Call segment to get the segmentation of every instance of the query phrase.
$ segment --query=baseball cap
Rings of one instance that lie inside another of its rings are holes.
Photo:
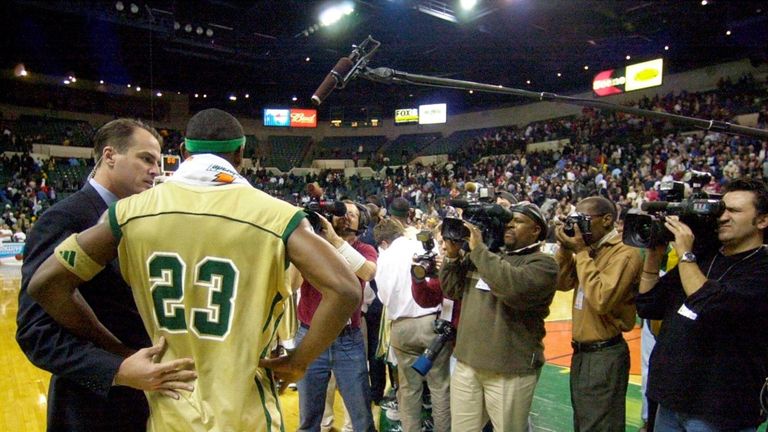
[[[538,239],[540,241],[544,240],[547,236],[548,232],[548,224],[545,215],[537,205],[528,201],[522,201],[512,206],[509,210],[514,213],[517,212],[527,216],[540,226],[541,230]]]

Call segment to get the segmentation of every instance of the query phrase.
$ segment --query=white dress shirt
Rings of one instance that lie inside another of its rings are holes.
[[[387,317],[393,320],[408,317],[418,317],[438,312],[440,307],[424,308],[415,303],[411,289],[412,282],[410,270],[413,256],[425,253],[421,242],[400,237],[393,241],[388,248],[381,250],[377,262],[377,267],[375,279],[378,287],[378,297],[386,308]]]

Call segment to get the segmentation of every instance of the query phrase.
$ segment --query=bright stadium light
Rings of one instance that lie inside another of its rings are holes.
[[[335,24],[345,16],[351,14],[354,10],[354,6],[350,1],[345,3],[336,5],[330,7],[322,12],[319,17],[320,24],[323,26],[329,26]]]
[[[468,11],[473,9],[477,4],[477,0],[460,0],[460,5],[463,10]]]

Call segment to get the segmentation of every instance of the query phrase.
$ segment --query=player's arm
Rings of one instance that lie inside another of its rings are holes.
[[[298,379],[314,359],[331,345],[361,301],[360,283],[342,256],[326,241],[315,234],[305,219],[300,224],[289,237],[287,243],[287,252],[290,260],[302,274],[306,280],[322,294],[323,298],[316,311],[308,332],[296,350],[291,355],[275,359],[266,359],[261,361],[261,366],[271,369],[291,380]]]
[[[110,230],[108,222],[103,221],[93,227],[73,237],[68,238],[57,247],[52,255],[36,270],[29,283],[28,292],[57,322],[77,336],[91,341],[109,351],[127,357],[134,352],[124,345],[100,322],[91,308],[79,293],[77,287],[97,274],[104,265],[117,256],[117,241]],[[69,270],[60,260],[74,264]]]
[[[115,377],[115,384],[128,386],[145,391],[159,391],[178,400],[177,389],[193,390],[193,386],[186,382],[196,378],[196,373],[190,369],[194,366],[192,359],[179,359],[163,363],[155,363],[155,356],[160,356],[166,347],[163,339],[152,347],[135,352],[127,347],[102,324],[77,289],[79,285],[93,277],[109,262],[117,256],[117,242],[105,217],[93,227],[62,242],[34,273],[28,286],[28,292],[60,325],[79,337],[90,341],[113,353],[126,357],[121,364]],[[73,263],[68,267],[62,262]]]

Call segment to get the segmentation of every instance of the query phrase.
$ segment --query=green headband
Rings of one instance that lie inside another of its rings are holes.
[[[198,140],[186,138],[184,140],[187,151],[194,153],[227,153],[232,152],[244,145],[246,141],[246,137],[241,137],[229,140]]]

